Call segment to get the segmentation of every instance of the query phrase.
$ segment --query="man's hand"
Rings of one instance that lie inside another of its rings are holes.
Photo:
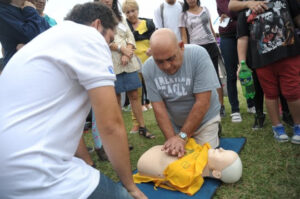
[[[177,136],[178,135],[174,135],[174,136],[168,139],[165,143],[162,149],[162,151],[164,151],[168,153],[169,155],[176,156],[179,158],[183,157],[185,153],[185,149],[186,141],[185,141]]]
[[[28,6],[28,7],[32,7],[32,8],[36,9],[36,6],[32,3],[29,1],[25,1],[23,6],[22,9],[23,9]]]
[[[137,188],[135,188],[132,190],[128,190],[129,194],[135,199],[148,199],[148,197],[143,194],[145,193],[141,192],[141,190],[136,187]]]
[[[268,8],[266,4],[268,2],[264,1],[248,1],[247,3],[247,7],[253,11],[254,12],[258,14],[264,13],[267,9],[268,11]]]

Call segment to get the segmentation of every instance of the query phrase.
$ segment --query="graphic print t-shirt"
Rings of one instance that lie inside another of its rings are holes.
[[[185,45],[184,56],[182,65],[178,71],[174,75],[169,75],[160,70],[151,56],[142,67],[143,76],[145,81],[149,98],[152,102],[164,101],[169,114],[170,119],[176,132],[179,132],[195,102],[195,94],[207,91],[212,91],[211,93],[210,106],[199,127],[214,117],[219,113],[220,106],[216,89],[220,87],[220,85],[212,62],[206,50],[201,46],[190,44],[192,45]]]
[[[297,5],[297,1],[291,0],[270,0],[267,4],[269,9],[264,13],[258,15],[250,11],[250,9],[240,13],[238,21],[238,37],[249,36],[250,50],[252,66],[254,68],[259,68],[282,59],[289,57],[295,56],[300,54],[300,43],[296,33],[293,18],[300,14],[299,6]]]

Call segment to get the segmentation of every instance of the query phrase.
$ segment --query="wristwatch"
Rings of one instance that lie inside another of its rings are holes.
[[[178,136],[185,141],[187,141],[188,137],[186,133],[185,132],[182,132],[178,133]]]

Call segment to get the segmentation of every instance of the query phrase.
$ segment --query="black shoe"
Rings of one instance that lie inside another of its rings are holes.
[[[282,115],[282,120],[287,124],[292,127],[294,126],[294,124],[291,114],[288,112],[283,112]]]
[[[255,114],[255,120],[252,128],[253,130],[257,130],[263,128],[264,123],[265,119],[265,114]]]
[[[225,106],[223,104],[220,109],[220,115],[221,117],[225,117],[226,113],[225,112]]]
[[[133,150],[134,148],[130,143],[129,146],[129,151]]]
[[[94,152],[95,148],[94,150],[94,147],[87,147],[88,152],[90,153]]]
[[[95,149],[96,153],[97,154],[99,159],[103,161],[108,161],[108,158],[103,147],[103,146],[99,149]]]

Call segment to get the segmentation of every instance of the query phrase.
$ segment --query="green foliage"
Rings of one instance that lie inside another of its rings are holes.
[[[300,198],[300,146],[289,143],[278,143],[273,137],[271,129],[271,124],[267,115],[263,129],[255,131],[251,128],[254,121],[254,115],[247,113],[245,99],[240,95],[240,105],[243,121],[240,123],[231,123],[230,108],[227,97],[225,97],[226,117],[222,119],[222,126],[223,128],[222,137],[246,137],[247,141],[240,155],[243,163],[243,174],[242,178],[238,183],[232,184],[224,184],[218,188],[214,198],[230,199],[241,198]],[[157,138],[153,140],[144,138],[138,134],[128,134],[129,141],[134,147],[130,154],[131,158],[132,170],[136,170],[136,164],[138,159],[142,153],[152,146],[164,143],[164,138],[157,124],[152,110],[144,113],[145,122],[148,128]],[[109,162],[99,161],[96,154],[92,152],[92,157],[98,168],[105,174],[114,180],[119,181]],[[123,116],[128,133],[131,128],[131,114],[128,112],[123,112]],[[85,137],[88,146],[92,146],[93,142],[91,133],[87,133]],[[291,127],[286,126],[287,133],[290,137],[293,132]]]

